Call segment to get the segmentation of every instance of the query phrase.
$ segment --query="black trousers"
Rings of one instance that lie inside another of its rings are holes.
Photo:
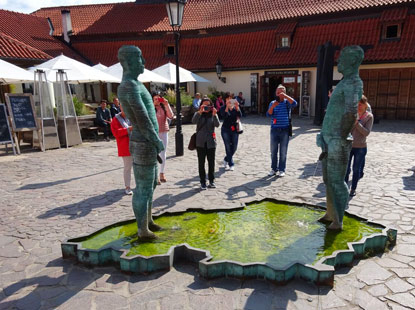
[[[109,137],[110,133],[110,124],[104,122],[100,122],[96,121],[96,124],[97,126],[102,128],[104,132],[104,138],[105,138]]]
[[[216,148],[209,148],[209,150],[205,144],[205,147],[197,147],[198,163],[200,182],[202,184],[206,184],[205,160],[207,156],[208,166],[208,174],[209,182],[214,182],[215,160],[215,152]]]

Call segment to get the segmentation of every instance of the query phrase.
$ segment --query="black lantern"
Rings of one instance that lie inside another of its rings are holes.
[[[175,36],[176,76],[176,105],[177,119],[175,139],[176,156],[183,156],[184,152],[183,141],[182,124],[181,105],[180,88],[179,65],[179,41],[180,35],[179,30],[182,24],[183,18],[184,7],[188,0],[167,0],[166,5],[167,12],[170,24],[173,29]]]
[[[178,31],[182,24],[183,17],[184,7],[187,2],[187,0],[167,0],[166,7],[170,25],[174,28],[172,29]]]
[[[223,66],[219,58],[218,60],[215,66],[216,66],[216,72],[219,80],[220,80],[224,83],[226,83],[226,79],[224,76],[223,78],[221,77],[222,71]]]

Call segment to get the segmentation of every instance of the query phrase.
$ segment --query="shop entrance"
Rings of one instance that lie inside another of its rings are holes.
[[[268,108],[270,102],[275,99],[275,92],[277,87],[281,84],[285,86],[287,90],[287,94],[292,97],[299,103],[300,87],[298,80],[298,70],[291,70],[289,71],[266,71],[265,75],[261,76],[260,84],[260,88],[261,92],[258,112],[261,114],[265,114]],[[293,114],[298,114],[298,107],[293,110]]]

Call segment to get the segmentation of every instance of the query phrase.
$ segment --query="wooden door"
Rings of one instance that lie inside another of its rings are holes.
[[[391,69],[384,69],[360,70],[360,75],[364,84],[364,93],[367,97],[376,118],[383,119],[411,120],[415,119],[415,68],[395,68]]]

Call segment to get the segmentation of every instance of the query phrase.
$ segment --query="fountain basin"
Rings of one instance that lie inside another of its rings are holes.
[[[340,232],[327,231],[327,226],[317,221],[324,213],[324,209],[316,206],[267,199],[262,201],[250,203],[240,208],[207,210],[201,209],[189,209],[183,212],[167,212],[154,217],[156,223],[166,229],[156,233],[160,239],[150,242],[140,242],[136,237],[137,227],[134,219],[117,223],[104,228],[90,235],[68,240],[61,244],[64,258],[74,258],[85,265],[96,266],[111,264],[118,266],[123,271],[144,273],[170,269],[174,262],[184,260],[198,264],[200,274],[207,278],[230,276],[242,278],[262,278],[279,283],[284,283],[295,277],[321,284],[332,285],[335,267],[351,264],[354,258],[361,257],[383,251],[389,245],[395,244],[397,231],[345,212],[344,230]]]

